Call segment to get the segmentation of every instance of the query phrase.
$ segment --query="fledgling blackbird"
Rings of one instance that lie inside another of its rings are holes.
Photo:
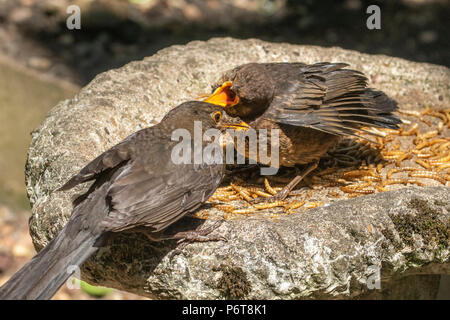
[[[170,239],[181,239],[185,241],[206,241],[221,239],[206,236],[211,230],[185,231],[164,238],[163,232],[167,227],[187,214],[194,211],[212,195],[221,182],[225,171],[224,163],[199,163],[175,164],[171,159],[172,150],[179,141],[172,141],[171,135],[174,130],[182,128],[188,131],[193,139],[194,135],[194,121],[201,121],[203,132],[215,127],[222,133],[228,128],[242,125],[239,119],[228,116],[221,107],[203,102],[186,102],[170,111],[159,124],[136,132],[92,161],[58,190],[68,190],[81,183],[94,180],[93,184],[85,194],[75,200],[72,215],[63,230],[42,250],[29,262],[15,274],[0,289],[0,299],[50,299],[70,275],[67,271],[69,266],[79,266],[105,243],[108,237],[122,231],[145,227],[148,237],[154,240]]]
[[[229,115],[238,116],[255,129],[279,129],[279,162],[281,166],[293,167],[297,165],[306,165],[300,173],[282,190],[270,200],[282,200],[306,175],[317,167],[320,158],[345,135],[357,136],[357,130],[373,134],[362,127],[373,127],[397,129],[401,120],[391,113],[397,109],[397,103],[389,98],[382,92],[367,88],[367,78],[359,71],[344,69],[349,64],[323,62],[310,65],[299,63],[251,63],[242,65],[224,73],[213,87],[213,94],[204,101],[224,106]]]

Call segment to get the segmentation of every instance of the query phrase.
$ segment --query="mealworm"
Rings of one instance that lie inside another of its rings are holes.
[[[354,188],[349,189],[346,187],[340,187],[342,191],[347,192],[345,193],[356,194],[371,194],[375,192],[375,190],[371,189],[352,189]]]
[[[391,169],[387,172],[386,177],[388,179],[390,179],[392,174],[399,172],[400,172],[400,169],[394,168]]]
[[[361,180],[369,182],[372,181],[378,182],[376,181],[381,181],[381,177],[375,176],[365,176],[361,178]]]
[[[448,119],[446,115],[439,112],[439,111],[437,112],[433,111],[429,111],[423,114],[426,115],[439,118],[445,123],[449,120]],[[422,121],[424,120],[422,119],[421,119]]]
[[[378,185],[376,185],[375,188],[380,192],[384,192],[388,191],[388,189],[382,186]]]
[[[418,132],[417,127],[418,129],[418,125],[416,122],[411,128],[406,131],[401,132],[400,135],[403,136],[417,135]]]
[[[322,202],[318,202],[312,201],[314,202],[311,202],[307,205],[306,206],[308,209],[313,208],[315,208],[323,205],[323,203]]]
[[[420,158],[429,158],[433,156],[435,154],[428,152],[419,152],[418,154],[417,152],[417,157]]]
[[[296,202],[292,202],[288,204],[287,212],[288,211],[293,210],[303,206],[305,203],[305,201],[294,201]]]
[[[285,202],[283,201],[276,201],[272,202],[259,204],[256,204],[253,206],[254,208],[259,210],[271,208],[276,207],[284,206]]]
[[[442,152],[449,147],[450,147],[450,141],[445,143],[444,143],[439,146],[438,148],[439,152]]]
[[[253,199],[244,189],[231,183],[232,188],[244,199],[247,201],[252,201]]]
[[[397,167],[401,166],[401,162],[405,160],[406,159],[411,159],[412,157],[413,156],[409,154],[405,154],[396,159],[396,165]]]
[[[429,171],[412,171],[414,172],[410,172],[409,175],[411,177],[426,178],[435,180],[445,185],[446,184],[446,180],[440,176],[435,172]]]
[[[420,186],[424,186],[425,184],[416,179],[408,179],[408,183],[416,184],[416,185]]]
[[[421,117],[421,121],[427,125],[431,127],[433,124],[432,122],[426,119],[422,118]]]
[[[429,139],[434,137],[438,135],[439,132],[436,130],[431,130],[427,132],[425,132],[425,133],[418,136],[419,139]]]
[[[328,191],[328,195],[332,196],[333,197],[339,197],[340,195],[340,193],[333,191]]]
[[[446,122],[450,123],[450,109],[446,110],[443,110],[443,112],[444,112],[447,119],[447,121],[443,123],[448,123]]]
[[[226,196],[222,196],[214,195],[209,199],[212,200],[210,199],[215,199],[225,202],[229,202],[231,201],[240,199],[238,195],[233,195],[228,197]]]
[[[230,196],[235,194],[235,192],[233,191],[229,192],[231,191],[226,191],[216,190],[216,192],[212,195],[226,196]]]
[[[275,195],[277,192],[271,187],[267,178],[264,179],[264,184],[266,189],[271,195]]]
[[[430,169],[431,167],[431,165],[423,160],[419,159],[416,159],[415,162],[423,167],[427,169]]]
[[[254,190],[256,191],[253,191],[253,193],[259,196],[267,198],[271,197],[272,195],[267,193],[263,191],[258,190]]]
[[[400,130],[390,129],[384,129],[383,131],[389,135],[400,135],[402,133],[403,129],[401,127]],[[384,137],[386,138],[390,137],[388,136]]]
[[[349,193],[351,194],[347,194],[347,198],[355,198],[361,196],[361,194],[353,193]]]
[[[216,190],[219,191],[232,191],[232,187],[230,186],[226,186],[224,187],[220,187]]]
[[[430,147],[430,150],[435,153],[441,152],[442,153],[450,144],[450,142],[446,142],[448,143],[439,143],[435,144]]]
[[[353,171],[348,171],[343,174],[342,177],[345,179],[350,179],[357,178],[363,176],[374,176],[372,170],[351,170]]]
[[[415,150],[420,150],[426,147],[432,146],[433,145],[437,143],[447,142],[449,140],[442,138],[438,138],[430,141],[426,141],[422,143],[417,146],[416,147],[414,151],[413,149],[413,153]]]
[[[342,186],[338,187],[343,191],[347,193],[360,193],[367,194],[372,193],[375,191],[373,190],[364,190],[363,188],[370,186],[371,185],[370,181],[365,183],[354,185]]]
[[[394,151],[388,151],[382,152],[383,156],[398,156],[403,155],[407,152],[403,150],[396,150]]]
[[[399,113],[402,113],[408,115],[419,117],[422,115],[421,112],[412,110],[398,110]]]
[[[224,211],[228,213],[230,213],[235,210],[235,207],[232,205],[218,205],[214,206],[214,207],[220,210]]]
[[[380,174],[382,169],[384,165],[385,164],[379,163],[376,168],[377,173]]]
[[[382,157],[386,160],[397,160],[399,157],[399,155],[393,155],[391,156],[384,156]]]
[[[449,154],[442,156],[438,157],[440,158],[435,159],[431,159],[430,158],[429,163],[433,165],[434,164],[440,162],[446,162],[450,161],[450,152]]]
[[[337,182],[340,183],[345,184],[349,184],[352,183],[346,180],[341,178],[342,179],[338,179]]]
[[[248,208],[246,209],[237,209],[232,211],[231,213],[236,214],[249,214],[255,212],[255,209],[253,208]]]
[[[445,169],[450,168],[450,162],[440,165],[437,169],[437,172],[439,172]]]
[[[384,139],[380,137],[376,137],[376,139],[380,146],[379,145],[379,149],[383,149],[384,147],[384,141],[385,141]]]

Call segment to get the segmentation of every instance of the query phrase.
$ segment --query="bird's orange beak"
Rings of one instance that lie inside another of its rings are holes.
[[[222,107],[226,107],[233,106],[239,103],[239,98],[236,94],[236,93],[231,90],[232,83],[229,81],[223,83],[220,87],[215,90],[213,94],[208,97],[204,102],[222,106]]]

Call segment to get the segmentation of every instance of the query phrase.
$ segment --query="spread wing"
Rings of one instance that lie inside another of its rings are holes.
[[[359,71],[343,69],[348,64],[323,62],[311,65],[293,64],[285,73],[289,73],[289,77],[274,74],[277,85],[274,98],[264,117],[276,122],[290,125],[308,127],[336,135],[356,135],[355,131],[359,130],[364,131],[361,127],[368,126],[397,129],[401,121],[391,113],[397,109],[396,102],[388,98],[384,93],[366,88],[368,79]]]

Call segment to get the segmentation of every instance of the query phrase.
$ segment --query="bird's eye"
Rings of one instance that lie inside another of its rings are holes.
[[[222,115],[220,111],[216,112],[212,114],[212,118],[214,121],[214,122],[218,123],[221,119]]]

